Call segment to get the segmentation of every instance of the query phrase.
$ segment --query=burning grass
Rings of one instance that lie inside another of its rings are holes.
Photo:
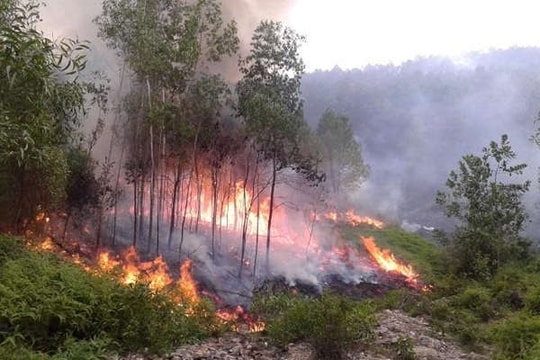
[[[389,226],[383,228],[357,227],[346,225],[341,228],[341,232],[346,240],[352,243],[356,243],[360,240],[363,244],[362,238],[373,238],[378,249],[391,249],[392,256],[399,262],[406,267],[410,267],[425,282],[430,283],[440,276],[444,275],[446,271],[443,261],[443,251],[434,244],[416,234],[406,232],[397,227]],[[405,270],[405,278],[412,274],[409,270]],[[414,269],[410,264],[414,264]]]
[[[208,298],[202,296],[197,282],[192,274],[193,261],[189,258],[180,265],[178,281],[174,281],[168,265],[161,255],[150,261],[142,261],[135,247],[128,247],[119,256],[105,250],[100,250],[94,261],[88,259],[84,260],[77,254],[70,254],[56,245],[49,236],[44,239],[31,247],[42,252],[53,252],[59,254],[63,259],[73,263],[90,273],[99,276],[106,276],[120,284],[128,286],[146,286],[150,292],[165,297],[182,308],[187,316],[198,316],[199,309],[205,312],[205,316],[212,320],[215,324],[208,324],[209,327],[225,327],[237,330],[246,330],[252,332],[259,332],[264,330],[265,324],[257,319],[256,315],[250,314],[242,305],[222,307],[216,310],[211,310],[206,304],[210,305],[211,301],[222,305],[222,301],[217,295],[206,292]]]

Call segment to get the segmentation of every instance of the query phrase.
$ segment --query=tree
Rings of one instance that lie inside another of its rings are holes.
[[[365,180],[369,173],[368,166],[364,163],[361,152],[361,148],[354,136],[354,132],[347,116],[337,114],[330,110],[326,110],[319,122],[317,129],[317,134],[322,144],[322,148],[324,169],[332,191],[336,195],[340,194],[344,189],[348,191],[357,189]]]
[[[84,111],[85,85],[78,80],[78,74],[85,68],[85,58],[82,52],[88,48],[85,44],[70,40],[51,41],[35,29],[35,23],[39,20],[38,1],[4,0],[0,2],[0,100],[0,215],[0,223],[20,232],[36,212],[52,210],[60,204],[65,195],[68,167],[65,151],[73,140],[73,136],[80,123],[80,116]]]
[[[306,127],[303,117],[303,104],[300,97],[301,77],[304,71],[304,64],[299,54],[299,46],[305,39],[279,22],[263,21],[257,27],[252,38],[250,54],[240,62],[240,70],[243,76],[237,87],[239,115],[243,117],[248,135],[257,146],[262,159],[268,162],[271,169],[270,190],[270,198],[266,245],[266,267],[268,272],[272,220],[274,207],[277,176],[280,171],[289,167],[304,173],[309,178],[317,180],[317,172],[313,162],[301,156],[300,147],[300,139]]]
[[[172,235],[181,210],[181,230],[179,250],[181,255],[187,208],[195,197],[198,206],[194,229],[197,230],[200,212],[202,178],[199,163],[204,160],[203,153],[211,151],[210,146],[216,143],[213,139],[219,132],[222,108],[228,97],[229,89],[222,77],[210,73],[210,65],[236,53],[239,41],[235,21],[224,23],[220,3],[214,0],[179,1],[152,0],[106,0],[103,4],[103,14],[96,19],[102,37],[119,52],[132,72],[134,80],[129,104],[126,108],[130,121],[125,128],[129,146],[126,165],[128,182],[133,185],[134,210],[134,245],[147,224],[148,247],[155,239],[156,253],[160,251],[160,225],[164,211],[165,179],[171,175],[173,179],[173,201],[171,201],[168,246],[172,245]],[[144,206],[150,207],[148,223],[143,222]],[[181,186],[185,178],[188,186]],[[149,178],[150,185],[144,191]],[[182,189],[184,198],[179,198]],[[149,204],[144,204],[148,196]],[[167,165],[167,161],[176,163]]]
[[[529,245],[520,235],[527,217],[521,196],[529,190],[530,181],[519,183],[509,181],[509,177],[522,174],[527,165],[523,164],[511,165],[510,163],[516,156],[510,145],[507,135],[502,135],[500,143],[491,142],[489,147],[483,148],[483,156],[465,155],[459,163],[459,169],[451,172],[446,184],[450,192],[438,192],[436,202],[444,207],[447,215],[461,221],[462,225],[457,227],[449,245],[456,272],[465,276],[475,278],[489,277],[503,264],[507,261],[524,257]]]

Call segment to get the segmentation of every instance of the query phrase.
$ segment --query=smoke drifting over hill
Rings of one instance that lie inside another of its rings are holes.
[[[364,150],[365,159],[372,169],[371,177],[358,194],[358,201],[374,211],[399,220],[406,219],[428,225],[441,225],[445,222],[442,210],[435,207],[434,202],[436,190],[445,190],[445,182],[451,170],[456,169],[462,156],[468,154],[481,154],[482,149],[492,141],[499,141],[502,134],[507,134],[517,155],[516,162],[529,164],[524,175],[535,183],[538,165],[538,149],[529,140],[535,129],[534,121],[540,108],[540,49],[520,48],[481,54],[471,54],[458,64],[442,57],[412,60],[399,66],[368,67],[362,70],[318,72],[305,75],[303,89],[306,102],[306,116],[311,125],[316,123],[327,106],[349,116]],[[527,200],[531,220],[535,220],[537,189],[533,187]]]

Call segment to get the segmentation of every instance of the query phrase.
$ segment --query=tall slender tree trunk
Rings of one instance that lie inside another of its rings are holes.
[[[218,183],[219,169],[216,164],[212,164],[212,206],[212,213],[211,236],[212,258],[215,263],[216,245],[215,247],[216,237],[217,214],[218,204]]]
[[[155,164],[154,143],[154,136],[153,129],[154,127],[152,123],[150,123],[149,132],[150,139],[149,140],[150,160],[151,164],[150,185],[150,190],[149,219],[148,232],[147,251],[150,252],[151,244],[153,235],[155,198],[155,186],[156,168]],[[150,82],[148,76],[146,79],[148,102],[148,106],[150,111],[152,110],[151,87]]]
[[[125,137],[123,137],[121,149],[120,157],[118,161],[117,172],[115,182],[115,194],[118,195],[119,193],[120,175],[123,163],[123,158],[126,144]],[[117,226],[118,208],[118,197],[116,195],[113,207],[113,219],[112,242],[112,247],[115,247],[116,243]],[[124,60],[122,67],[117,96],[120,100],[123,87],[125,74],[126,62]],[[115,128],[121,115],[122,107],[119,105],[117,105],[117,109],[113,123],[113,128]],[[113,141],[115,137],[116,138],[114,130],[111,136],[111,141],[109,147],[109,158],[111,158],[112,153]]]
[[[276,183],[277,177],[277,163],[276,154],[274,151],[272,162],[272,173],[271,186],[270,199],[268,221],[267,233],[266,246],[266,274],[268,275],[270,272],[270,251],[271,231],[271,227],[272,223],[274,206],[275,190]]]
[[[104,212],[103,206],[101,203],[98,207],[98,216],[97,221],[98,219],[96,234],[96,245],[95,243],[96,251],[96,256],[101,246],[102,227]]]
[[[133,203],[134,209],[133,213],[134,217],[134,223],[133,236],[132,245],[135,249],[136,248],[138,236],[138,195],[137,178],[134,178],[133,185]]]
[[[115,247],[116,243],[117,226],[118,212],[118,197],[120,185],[120,176],[124,154],[125,150],[125,141],[122,141],[122,145],[118,168],[117,170],[115,182],[115,198],[113,210],[113,225],[112,242],[112,246]]]
[[[145,193],[145,187],[146,177],[144,173],[141,176],[141,180],[139,188],[139,216],[138,241],[142,248],[143,244],[142,242],[144,239],[144,215]]]
[[[255,240],[255,248],[253,266],[253,275],[254,279],[256,277],[257,263],[258,259],[259,241],[259,234],[260,208],[260,196],[257,196],[257,218]]]
[[[175,174],[173,189],[170,221],[169,228],[168,245],[168,249],[171,250],[172,246],[172,238],[175,226],[176,218],[178,196],[179,190],[181,183],[180,178],[181,174],[181,170],[180,159],[179,159]]]
[[[246,164],[246,168],[245,175],[243,183],[243,213],[242,232],[241,255],[240,261],[240,265],[238,277],[241,278],[244,262],[245,252],[247,240],[247,232],[249,224],[249,215],[251,204],[248,207],[247,200],[247,189],[249,177],[250,168],[249,163],[249,153],[247,159]]]
[[[62,241],[65,241],[67,234],[67,232],[69,221],[71,218],[72,212],[71,208],[69,209],[68,210],[66,216],[66,221],[65,219],[64,227],[62,235]]]
[[[184,207],[181,226],[180,240],[179,247],[179,256],[180,258],[182,254],[182,250],[184,239],[185,226],[189,204],[190,196],[190,192],[192,180],[192,177],[193,173],[191,173],[188,181],[187,190],[185,196]]]

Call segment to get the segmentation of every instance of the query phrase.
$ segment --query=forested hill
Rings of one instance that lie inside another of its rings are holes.
[[[535,159],[540,157],[540,153],[529,140],[535,128],[534,122],[540,109],[540,48],[514,48],[513,49],[471,54],[458,60],[452,60],[439,57],[420,58],[399,65],[369,66],[363,69],[345,71],[337,69],[306,74],[303,80],[303,95],[305,99],[305,117],[314,126],[326,108],[348,115],[364,150],[364,158],[371,167],[371,178],[365,186],[359,199],[376,211],[412,221],[436,222],[433,213],[434,193],[443,187],[450,170],[455,169],[461,156],[468,153],[477,153],[492,140],[496,141],[506,132],[517,154],[517,161],[529,163],[529,175],[534,178],[537,167]]]

